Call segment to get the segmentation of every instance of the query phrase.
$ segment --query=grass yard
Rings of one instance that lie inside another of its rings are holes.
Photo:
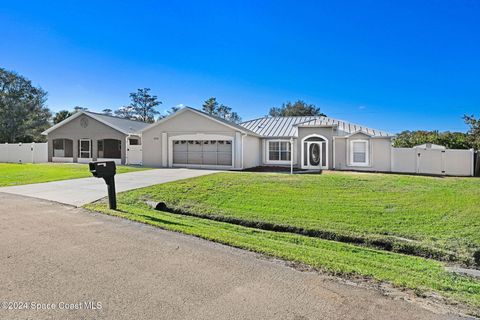
[[[169,207],[203,216],[214,217],[227,222],[232,218],[244,222],[254,222],[246,226],[253,226],[260,221],[283,226],[290,226],[327,232],[327,238],[341,240],[348,237],[369,239],[371,243],[392,242],[396,245],[414,247],[403,251],[419,249],[421,254],[425,250],[427,258],[430,250],[440,250],[435,257],[440,258],[443,252],[450,252],[463,261],[472,262],[474,252],[480,249],[480,179],[466,178],[443,178],[397,175],[334,172],[321,175],[304,175],[241,173],[220,173],[132,191],[121,196],[122,202],[137,203],[144,199],[166,202]]]
[[[143,202],[132,201],[128,192],[119,195],[118,211],[110,210],[105,201],[90,204],[85,207],[92,210],[152,225],[164,229],[197,236],[209,240],[312,266],[330,273],[338,275],[358,276],[372,278],[379,281],[386,281],[398,287],[413,289],[419,295],[428,295],[434,292],[446,298],[448,302],[454,303],[459,302],[467,307],[472,315],[480,315],[480,280],[445,272],[443,263],[435,260],[405,255],[379,250],[375,250],[350,244],[287,233],[267,231],[199,218],[155,211]]]
[[[333,273],[364,276],[421,292],[437,292],[444,296],[466,304],[473,308],[473,313],[480,316],[480,280],[450,273],[444,270],[445,262],[421,257],[374,249],[362,246],[301,235],[290,232],[277,232],[247,227],[237,222],[254,222],[246,225],[259,226],[263,223],[300,228],[328,231],[334,234],[380,239],[399,239],[404,242],[451,251],[459,255],[469,256],[480,247],[480,209],[478,205],[480,194],[480,180],[467,178],[440,178],[394,175],[345,173],[335,172],[321,175],[302,175],[243,173],[221,173],[129,191],[118,195],[119,211],[109,210],[104,202],[89,204],[87,208],[176,231],[289,260],[304,263]],[[191,216],[155,211],[146,204],[146,200],[165,201],[170,208],[198,216]]]
[[[0,163],[0,186],[11,186],[36,183],[72,179],[76,178],[91,177],[87,164],[61,164],[53,163],[31,164],[22,164]],[[147,170],[144,168],[121,166],[117,166],[117,173],[123,173],[141,170]]]

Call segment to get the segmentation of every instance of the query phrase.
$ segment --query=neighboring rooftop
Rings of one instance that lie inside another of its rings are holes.
[[[340,120],[327,117],[311,116],[294,116],[290,117],[264,117],[240,123],[240,125],[251,131],[252,131],[261,136],[268,137],[297,137],[298,127],[318,127],[324,126],[329,127],[331,126],[336,127],[340,130],[345,132],[348,134],[361,131],[372,136],[392,136],[392,135],[384,131],[374,129]]]
[[[141,131],[144,128],[150,125],[150,123],[135,120],[131,120],[109,115],[98,113],[88,111],[84,111],[85,114],[89,115],[98,120],[101,120],[101,122],[108,123],[113,127],[117,128],[124,132],[124,133],[131,134]]]
[[[131,134],[136,133],[140,131],[151,124],[140,121],[126,119],[99,113],[92,112],[88,111],[79,111],[74,114],[66,119],[56,124],[43,132],[41,133],[45,135],[84,114],[87,115],[96,120],[103,123],[108,126],[125,134]]]

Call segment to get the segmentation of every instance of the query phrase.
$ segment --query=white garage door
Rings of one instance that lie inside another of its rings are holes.
[[[232,140],[173,140],[173,165],[182,166],[192,165],[215,166],[232,166]]]

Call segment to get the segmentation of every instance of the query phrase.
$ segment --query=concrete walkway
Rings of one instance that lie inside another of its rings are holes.
[[[294,320],[323,319],[352,319],[441,320],[462,318],[430,306],[431,312],[416,303],[382,295],[379,291],[341,282],[337,279],[314,272],[302,272],[286,266],[283,262],[253,253],[105,215],[91,213],[81,209],[36,199],[0,193],[0,302],[26,302],[45,307],[55,305],[55,309],[35,310],[31,308],[22,310],[6,310],[0,307],[0,319],[166,319],[170,320],[183,319],[290,319]],[[85,308],[85,302],[95,306],[96,310]],[[69,311],[64,308],[73,305]]]
[[[18,186],[4,187],[0,188],[0,192],[21,195],[48,200],[75,206],[81,206],[107,196],[107,187],[103,179],[93,178],[94,177],[50,182]],[[211,174],[220,171],[189,169],[177,168],[179,169],[165,168],[119,174],[115,176],[116,186],[116,191],[120,192],[178,180]]]

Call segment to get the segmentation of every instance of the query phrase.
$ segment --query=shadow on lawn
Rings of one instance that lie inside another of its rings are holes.
[[[142,217],[147,220],[158,223],[170,225],[185,226],[185,224],[181,223],[173,222],[158,218],[146,215],[139,215],[137,216]]]

